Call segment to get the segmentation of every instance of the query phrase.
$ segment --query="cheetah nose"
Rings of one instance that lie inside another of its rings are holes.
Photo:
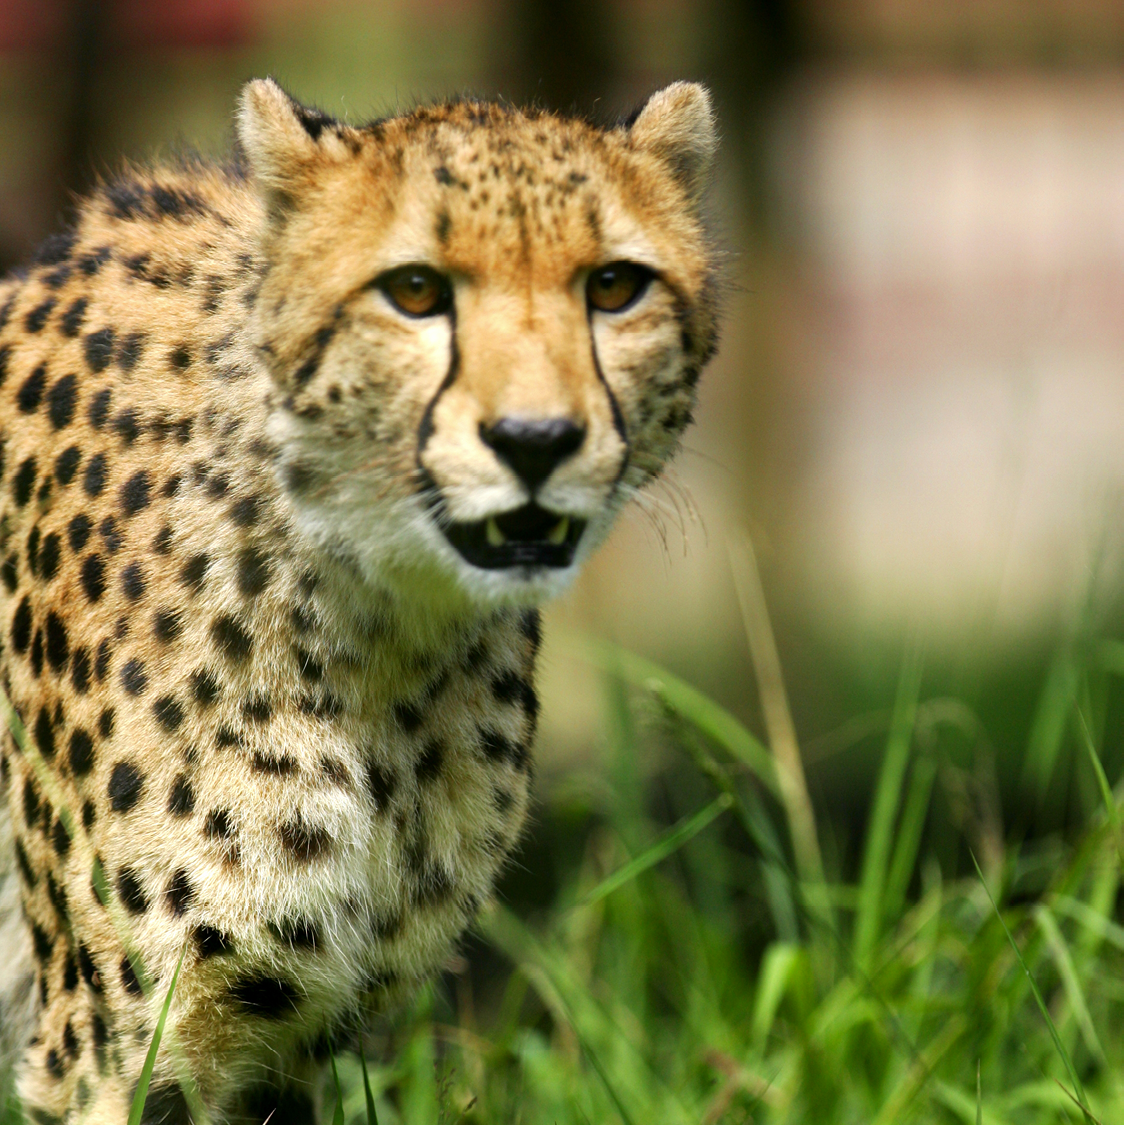
[[[494,450],[497,456],[509,466],[533,494],[547,479],[559,464],[578,450],[585,438],[586,428],[566,418],[536,419],[505,417],[491,424],[481,423],[480,434],[482,441]]]

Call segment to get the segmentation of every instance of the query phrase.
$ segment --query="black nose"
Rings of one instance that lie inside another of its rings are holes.
[[[585,428],[567,419],[561,418],[539,420],[505,417],[490,425],[481,424],[480,437],[519,477],[533,494],[560,463],[579,449],[585,437]]]

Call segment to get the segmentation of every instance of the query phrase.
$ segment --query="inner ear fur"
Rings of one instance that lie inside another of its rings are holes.
[[[266,201],[271,220],[277,219],[291,208],[312,168],[319,163],[332,162],[348,155],[351,150],[345,139],[352,131],[321,111],[303,105],[293,98],[271,77],[249,81],[241,92],[236,121],[236,135],[252,177]]]
[[[637,148],[653,152],[668,165],[693,201],[698,201],[706,188],[718,144],[718,138],[710,94],[705,87],[698,83],[676,82],[653,94],[644,105],[629,127],[630,142]]]

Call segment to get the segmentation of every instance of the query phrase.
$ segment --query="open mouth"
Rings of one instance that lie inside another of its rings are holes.
[[[572,563],[577,545],[586,526],[586,521],[546,511],[533,502],[519,508],[484,520],[446,525],[443,529],[450,542],[471,565],[486,569],[498,569],[521,566],[567,567]]]

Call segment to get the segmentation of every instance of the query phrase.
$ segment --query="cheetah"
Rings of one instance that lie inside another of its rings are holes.
[[[29,266],[0,283],[0,678],[12,715],[0,762],[8,807],[0,866],[0,1038],[31,1121],[122,1125],[166,994],[177,979],[145,1111],[145,1122],[312,1122],[323,1060],[438,970],[489,894],[527,816],[538,702],[533,683],[542,601],[565,588],[629,499],[662,471],[690,420],[700,373],[716,346],[716,263],[700,212],[717,138],[709,95],[699,84],[674,83],[614,126],[483,101],[459,100],[354,127],[298,103],[269,78],[245,86],[237,109],[235,155],[225,164],[188,157],[108,179],[79,204],[73,227],[46,240]]]

